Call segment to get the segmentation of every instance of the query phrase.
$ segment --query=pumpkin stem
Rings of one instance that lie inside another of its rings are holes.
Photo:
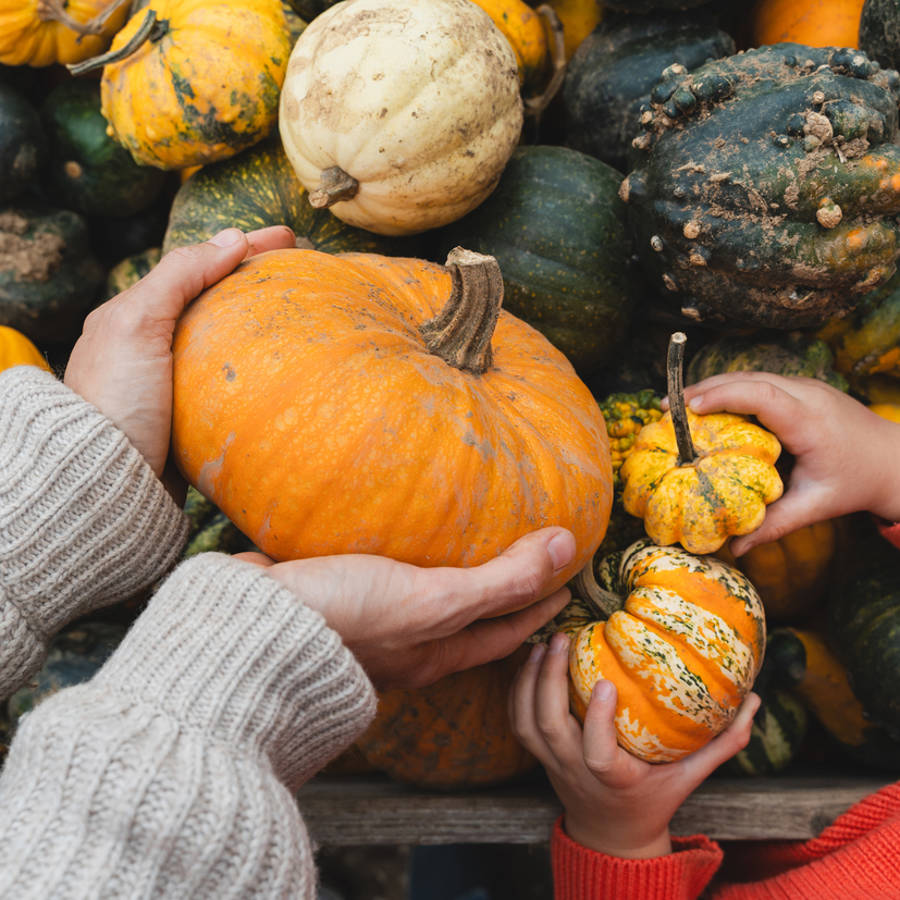
[[[542,19],[542,23],[550,45],[552,68],[551,76],[544,90],[540,94],[524,99],[525,114],[538,119],[558,92],[563,83],[567,66],[563,26],[555,10],[547,4],[543,4],[535,9]]]
[[[153,9],[149,9],[144,20],[132,37],[124,46],[117,50],[108,52],[79,63],[67,64],[66,67],[73,76],[81,75],[127,58],[148,40],[157,41],[168,32],[169,25],[167,20],[156,21],[156,13]]]
[[[67,11],[65,7],[65,0],[38,0],[37,7],[38,18],[42,21],[56,21],[79,34],[79,38],[86,35],[95,35],[101,32],[103,23],[111,12],[128,0],[116,0],[110,9],[85,22],[81,22],[73,18]]]
[[[492,364],[491,342],[503,299],[503,281],[499,266],[494,257],[455,247],[448,255],[445,265],[449,269],[453,282],[451,296],[440,313],[420,326],[420,331],[428,350],[456,368],[482,375]]]
[[[317,189],[309,193],[308,198],[311,205],[316,208],[327,208],[338,202],[353,198],[359,190],[359,182],[338,166],[333,166],[322,171],[320,184]]]
[[[598,581],[594,568],[594,556],[571,580],[572,590],[574,595],[590,602],[604,619],[608,619],[613,613],[623,608],[624,604],[623,599],[616,594],[603,588]]]
[[[667,360],[667,387],[669,404],[678,450],[677,466],[691,465],[698,457],[691,438],[684,398],[683,377],[683,362],[685,345],[687,338],[683,332],[676,332],[671,335],[668,347]]]

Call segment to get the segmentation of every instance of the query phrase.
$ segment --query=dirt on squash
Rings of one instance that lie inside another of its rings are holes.
[[[24,216],[13,211],[0,213],[0,272],[10,272],[17,280],[46,282],[62,262],[65,244],[63,238],[57,234],[42,231],[27,237],[29,222]]]

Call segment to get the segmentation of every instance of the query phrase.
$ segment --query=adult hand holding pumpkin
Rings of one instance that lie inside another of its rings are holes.
[[[575,537],[565,528],[549,527],[525,535],[498,556],[481,565],[468,568],[442,567],[424,568],[373,555],[351,554],[311,558],[274,564],[260,553],[238,554],[246,561],[269,566],[268,573],[298,596],[308,606],[317,609],[355,655],[379,689],[424,687],[444,676],[507,656],[563,608],[571,596],[565,587],[547,595],[547,585],[575,557]]]
[[[244,234],[236,228],[226,229],[207,242],[173,250],[137,284],[98,307],[86,317],[82,333],[70,356],[64,378],[66,385],[98,408],[125,433],[157,475],[161,476],[168,456],[172,415],[172,337],[177,317],[197,295],[235,269],[247,256],[264,251],[294,246],[294,235],[288,227],[275,226]]]
[[[752,533],[734,540],[730,548],[737,557],[759,544],[773,541],[804,526],[863,509],[894,522],[900,518],[900,426],[883,419],[851,397],[817,379],[781,376],[764,372],[740,372],[713,376],[685,389],[685,398],[693,412],[706,414],[722,410],[756,416],[762,425],[775,433],[785,449],[796,458],[785,495],[767,508],[764,523]]]
[[[564,827],[569,837],[587,848],[622,858],[652,858],[672,852],[668,823],[682,802],[715,769],[747,744],[759,697],[749,693],[730,726],[701,749],[673,763],[652,764],[636,758],[618,745],[615,723],[616,689],[610,680],[597,681],[582,727],[570,712],[568,681],[569,637],[563,632],[555,634],[549,645],[537,644],[517,677],[509,698],[510,717],[519,740],[541,761],[565,810]]]

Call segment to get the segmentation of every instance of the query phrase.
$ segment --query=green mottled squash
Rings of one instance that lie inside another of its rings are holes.
[[[22,208],[0,210],[0,323],[18,329],[41,347],[47,344],[62,344],[75,340],[80,332],[83,318],[98,298],[104,276],[102,268],[90,251],[87,223],[81,216],[71,210]]]
[[[640,117],[643,131],[633,144],[642,153],[622,185],[637,252],[653,283],[666,292],[672,307],[694,321],[789,329],[819,327],[834,316],[846,313],[894,273],[900,251],[900,145],[896,144],[900,74],[875,64],[859,51],[778,43],[709,62],[688,73],[680,66],[670,66],[651,92],[651,108]]]
[[[161,248],[155,247],[127,257],[119,262],[108,272],[104,292],[104,298],[109,299],[134,285],[150,271],[161,259]]]
[[[828,636],[836,653],[846,667],[850,685],[872,723],[879,725],[895,740],[900,741],[900,692],[895,688],[900,680],[900,562],[896,554],[868,567],[834,590],[828,605]]]
[[[23,193],[35,178],[41,165],[45,150],[45,138],[37,111],[27,99],[16,89],[0,82],[0,205],[4,205]]]
[[[186,559],[203,552],[219,552],[232,554],[256,549],[253,544],[214,503],[205,497],[193,487],[188,487],[184,510],[189,522],[188,539],[181,558]]]
[[[784,627],[770,630],[767,647],[767,664],[775,668],[777,684],[795,695],[823,727],[836,751],[841,755],[862,765],[878,769],[900,771],[900,744],[892,739],[885,730],[870,720],[851,684],[847,669],[821,635],[813,631]]]
[[[609,166],[588,155],[560,146],[519,147],[513,154],[494,193],[472,213],[434,235],[439,259],[457,243],[497,258],[504,280],[504,308],[534,326],[565,354],[583,377],[607,365],[625,335],[634,294],[633,277],[629,270],[630,244],[624,220],[624,208],[616,194],[622,176]]]
[[[163,251],[206,240],[222,229],[233,226],[248,231],[272,225],[287,225],[293,229],[301,246],[328,252],[356,251],[414,255],[415,244],[408,239],[387,238],[344,224],[327,210],[313,208],[276,138],[261,143],[231,159],[205,166],[182,185],[174,199],[163,244]]]
[[[774,334],[763,337],[723,337],[705,344],[692,357],[686,372],[686,383],[693,384],[714,375],[730,372],[747,371],[764,371],[787,376],[801,376],[819,379],[842,391],[846,391],[848,387],[846,379],[834,369],[834,357],[828,345],[823,341],[801,333]]]
[[[651,90],[665,68],[676,62],[689,69],[734,52],[734,40],[710,20],[681,14],[664,14],[649,16],[615,14],[605,15],[601,23],[580,45],[568,65],[560,99],[561,112],[564,120],[563,141],[568,146],[596,157],[623,171],[628,171],[628,159],[633,153],[631,142],[640,132],[639,118],[642,106],[649,103]]]
[[[897,69],[900,65],[900,0],[864,0],[860,16],[858,41],[857,46],[873,59],[878,61],[882,66]]]
[[[130,154],[108,135],[106,121],[101,113],[99,84],[92,80],[69,80],[60,84],[49,94],[41,108],[42,121],[48,138],[50,153],[48,176],[55,202],[86,215],[122,217],[137,213],[149,207],[161,193],[168,177],[160,169],[136,164]]]

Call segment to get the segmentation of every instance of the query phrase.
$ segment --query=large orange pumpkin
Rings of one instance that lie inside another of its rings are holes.
[[[255,256],[196,300],[180,320],[175,336],[173,444],[176,460],[189,481],[213,501],[266,553],[279,560],[341,553],[375,553],[419,565],[475,565],[492,558],[520,536],[539,527],[562,524],[576,535],[576,559],[555,578],[559,587],[585,563],[604,536],[611,504],[611,467],[605,426],[598,406],[567,360],[538,331],[499,309],[503,282],[494,258],[456,250],[445,267],[425,261],[364,254],[331,255],[310,250],[281,250]]]

